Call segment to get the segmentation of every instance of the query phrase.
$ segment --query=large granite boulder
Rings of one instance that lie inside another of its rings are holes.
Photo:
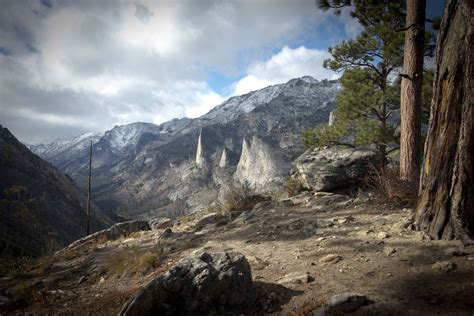
[[[360,183],[370,172],[378,164],[379,160],[377,153],[372,150],[356,148],[349,148],[341,146],[335,146],[327,148],[320,148],[308,150],[295,160],[291,175],[300,182],[305,187],[314,191],[322,191],[329,192],[334,190],[346,188]]]
[[[210,254],[205,252],[198,255],[187,257],[181,260],[165,274],[153,280],[125,305],[119,315],[162,315],[205,314],[211,311],[238,309],[244,309],[254,304],[256,297],[256,289],[252,279],[250,266],[243,254],[236,252],[224,252]]]

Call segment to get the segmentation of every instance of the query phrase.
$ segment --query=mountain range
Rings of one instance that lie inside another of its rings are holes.
[[[265,193],[278,191],[290,170],[292,161],[305,150],[299,138],[302,130],[328,122],[329,115],[335,106],[335,97],[340,87],[338,81],[319,80],[306,76],[228,99],[201,117],[175,119],[159,125],[148,123],[135,123],[116,127],[102,134],[86,133],[68,141],[57,140],[52,143],[28,146],[31,150],[70,176],[82,187],[86,185],[88,170],[88,145],[93,144],[92,184],[94,201],[103,209],[132,217],[145,212],[151,218],[159,213],[193,211],[220,199],[232,188],[245,182],[257,192]]]

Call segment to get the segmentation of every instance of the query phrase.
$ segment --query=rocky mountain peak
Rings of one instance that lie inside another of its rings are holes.
[[[222,151],[222,152],[219,162],[219,167],[221,168],[225,168],[228,164],[227,151],[225,147]]]
[[[204,167],[205,163],[205,160],[202,147],[202,129],[201,129],[198,137],[198,141],[197,145],[195,161],[197,166],[200,168]]]

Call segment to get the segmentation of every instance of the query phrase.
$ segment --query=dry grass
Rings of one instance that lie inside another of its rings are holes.
[[[233,211],[251,211],[256,204],[264,200],[264,197],[256,193],[251,187],[249,183],[245,183],[240,186],[231,188],[226,195],[222,204],[216,205],[216,209],[220,209],[220,213],[227,214]]]
[[[399,177],[399,171],[397,167],[389,165],[382,168],[374,168],[368,177],[366,181],[369,187],[373,189],[376,195],[381,201],[403,206],[407,206],[411,207],[416,205],[418,188],[417,184],[407,181],[401,180]]]
[[[300,179],[291,177],[288,177],[285,184],[283,185],[288,197],[291,197],[297,195],[302,192],[306,190],[307,190]]]
[[[140,274],[145,275],[155,268],[159,266],[159,258],[158,254],[150,252],[143,252],[139,247],[127,247],[109,255],[105,258],[106,274],[110,276],[116,276]]]

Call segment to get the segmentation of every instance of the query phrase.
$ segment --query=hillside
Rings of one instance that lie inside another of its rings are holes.
[[[23,276],[0,281],[0,294],[5,296],[0,312],[48,314],[52,313],[117,315],[124,304],[149,282],[162,275],[180,260],[197,253],[212,253],[226,251],[237,251],[245,255],[252,269],[252,278],[257,289],[256,302],[249,310],[233,313],[226,309],[225,314],[264,315],[310,315],[334,295],[347,292],[359,293],[369,300],[366,306],[355,305],[352,315],[472,315],[474,290],[474,249],[463,247],[460,241],[433,241],[425,238],[422,232],[412,231],[409,225],[413,210],[380,203],[365,195],[355,198],[329,193],[306,193],[290,198],[259,203],[251,212],[244,212],[235,218],[216,217],[199,226],[200,216],[186,216],[155,229],[138,232],[113,240],[99,240],[95,243],[79,247],[66,249],[43,265]],[[205,314],[222,315],[218,310],[219,306],[213,306],[213,311]]]
[[[85,235],[85,222],[86,198],[70,178],[66,176],[50,164],[31,152],[12,135],[8,129],[0,126],[0,188],[0,252],[3,258],[21,256],[37,256],[65,245]],[[92,231],[103,229],[113,223],[112,219],[101,212],[97,207],[93,207],[91,226]]]
[[[291,80],[284,84],[275,85],[240,96],[233,97],[197,119],[176,119],[157,126],[149,123],[137,123],[115,127],[99,138],[95,136],[84,137],[82,142],[93,142],[93,165],[95,177],[93,188],[97,203],[106,210],[118,210],[127,215],[133,216],[138,213],[149,212],[150,216],[164,211],[172,212],[176,202],[188,209],[196,210],[222,197],[230,186],[248,181],[258,192],[274,191],[289,173],[292,160],[304,151],[300,138],[301,130],[327,122],[330,111],[334,109],[336,95],[340,84],[336,81],[319,81],[311,77],[304,77]],[[30,146],[32,150],[69,175],[80,184],[85,183],[87,176],[87,151],[74,140],[69,143]],[[266,171],[258,177],[247,171],[261,169]],[[242,160],[244,143],[248,144],[246,158]],[[199,158],[197,159],[198,138],[201,142]],[[225,150],[225,163],[218,165]]]

